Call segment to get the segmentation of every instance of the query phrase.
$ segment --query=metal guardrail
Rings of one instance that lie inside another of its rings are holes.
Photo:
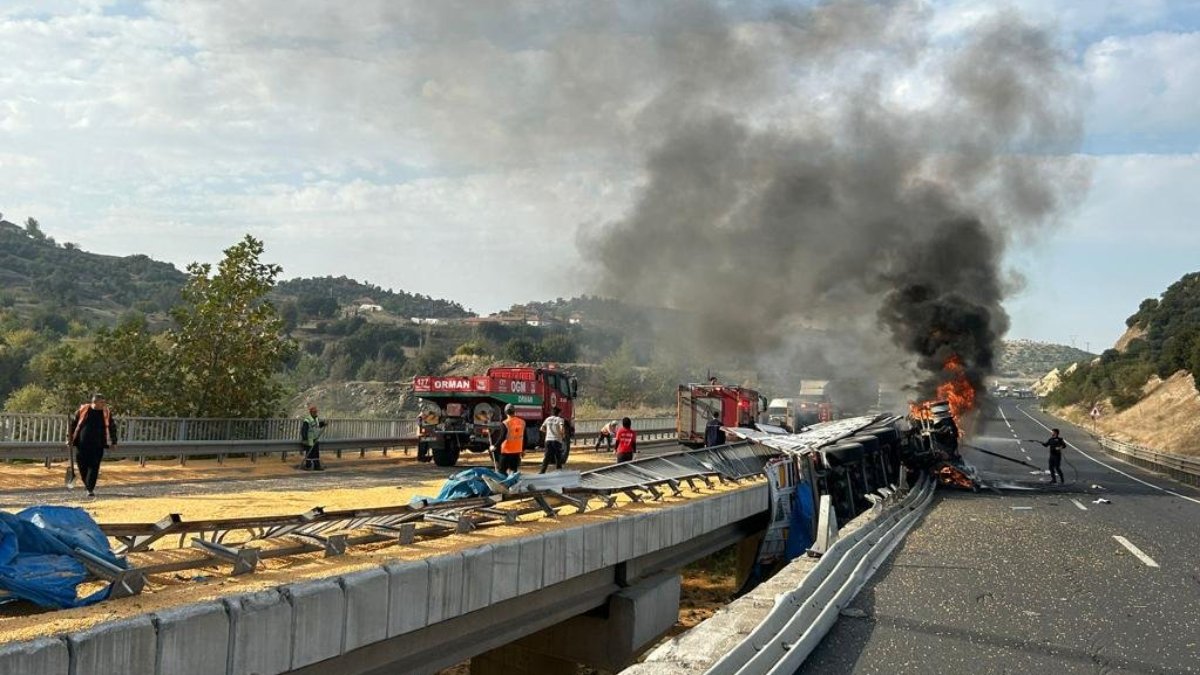
[[[1123,456],[1147,468],[1167,474],[1183,482],[1195,485],[1200,485],[1200,458],[1195,458],[1169,453],[1165,453],[1142,446],[1128,443],[1105,437],[1099,437],[1099,443],[1107,450]]]
[[[260,455],[278,454],[284,462],[289,454],[299,452],[299,435],[301,420],[294,418],[257,419],[233,419],[118,417],[118,450],[106,452],[106,458],[133,458],[144,464],[149,457],[175,457],[183,465],[191,458],[215,457],[222,462],[228,455],[247,455],[255,462]],[[65,442],[69,418],[64,415],[0,414],[0,460],[40,461],[48,465],[69,458]],[[358,451],[361,457],[369,451],[381,451],[386,455],[390,449],[416,447],[419,428],[415,420],[388,420],[332,418],[321,439],[322,449],[341,457],[343,451]],[[675,419],[671,417],[632,418],[633,428],[645,437],[661,437],[675,433]],[[577,420],[575,440],[586,446],[597,437],[602,426],[611,419]]]
[[[842,608],[846,606],[924,512],[934,496],[935,482],[929,475],[923,475],[919,484],[896,503],[884,506],[884,510],[876,519],[833,543],[821,556],[820,561],[809,573],[797,588],[778,597],[772,610],[749,634],[706,671],[706,675],[789,675],[795,672],[833,626]],[[828,522],[832,522],[827,494],[821,506]],[[888,501],[897,497],[896,492],[882,495]]]
[[[255,440],[293,440],[299,438],[302,420],[298,418],[272,418],[258,419],[212,418],[118,417],[114,417],[118,428],[118,437],[122,442],[131,441],[162,442]],[[2,413],[0,417],[0,443],[61,443],[67,436],[69,416]],[[328,424],[323,435],[325,439],[415,437],[417,433],[416,420],[341,418],[330,418],[325,420]]]

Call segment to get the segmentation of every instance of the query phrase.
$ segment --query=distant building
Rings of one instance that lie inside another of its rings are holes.
[[[411,317],[411,322],[418,325],[436,325],[441,323],[441,320],[438,318],[427,318]]]
[[[382,312],[383,308],[377,304],[371,304],[360,304],[358,308],[359,312]]]

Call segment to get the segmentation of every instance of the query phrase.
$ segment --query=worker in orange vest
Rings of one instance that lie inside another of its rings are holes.
[[[110,447],[115,451],[117,447],[117,430],[103,394],[95,393],[89,403],[82,404],[71,420],[68,430],[68,446],[74,449],[74,462],[78,467],[79,476],[83,481],[88,497],[93,497],[101,463],[105,450]],[[74,487],[74,472],[69,469],[67,479],[68,488]]]
[[[517,473],[520,469],[521,460],[524,452],[525,426],[525,421],[515,416],[515,405],[507,404],[504,409],[505,418],[497,433],[492,438],[492,449],[493,453],[499,452],[499,472],[506,474]]]

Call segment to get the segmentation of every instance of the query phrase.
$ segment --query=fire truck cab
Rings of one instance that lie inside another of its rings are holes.
[[[525,447],[529,449],[541,444],[540,426],[554,407],[560,408],[560,414],[567,422],[568,430],[573,429],[575,400],[577,396],[578,382],[575,376],[552,367],[505,366],[489,368],[486,375],[467,377],[440,377],[424,376],[413,378],[413,390],[422,401],[419,424],[418,458],[422,461],[432,459],[437,466],[450,467],[456,464],[462,450],[488,452],[492,432],[499,428],[503,420],[503,409],[509,403],[516,407],[516,416],[526,421]],[[569,446],[569,437],[564,444],[564,452]]]
[[[759,421],[768,401],[756,391],[743,387],[711,383],[680,385],[677,392],[677,432],[680,442],[685,445],[698,446],[704,443],[706,425],[715,412],[725,427],[751,426]]]

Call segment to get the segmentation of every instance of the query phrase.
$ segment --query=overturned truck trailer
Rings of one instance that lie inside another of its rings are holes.
[[[943,483],[967,487],[940,474],[947,466],[958,467],[952,460],[956,456],[947,450],[950,437],[957,439],[957,428],[947,423],[948,414],[928,421],[906,416],[858,416],[817,424],[795,434],[776,434],[744,428],[726,428],[730,438],[742,438],[773,450],[783,458],[776,464],[765,467],[772,489],[772,528],[782,529],[785,538],[801,541],[800,550],[806,549],[818,533],[819,503],[823,494],[830,497],[834,516],[839,528],[872,506],[880,491],[915,484],[920,473],[931,473]],[[790,554],[769,560],[795,557],[797,545],[779,545]],[[772,532],[768,531],[767,542],[771,542]],[[961,474],[969,475],[968,466]]]

